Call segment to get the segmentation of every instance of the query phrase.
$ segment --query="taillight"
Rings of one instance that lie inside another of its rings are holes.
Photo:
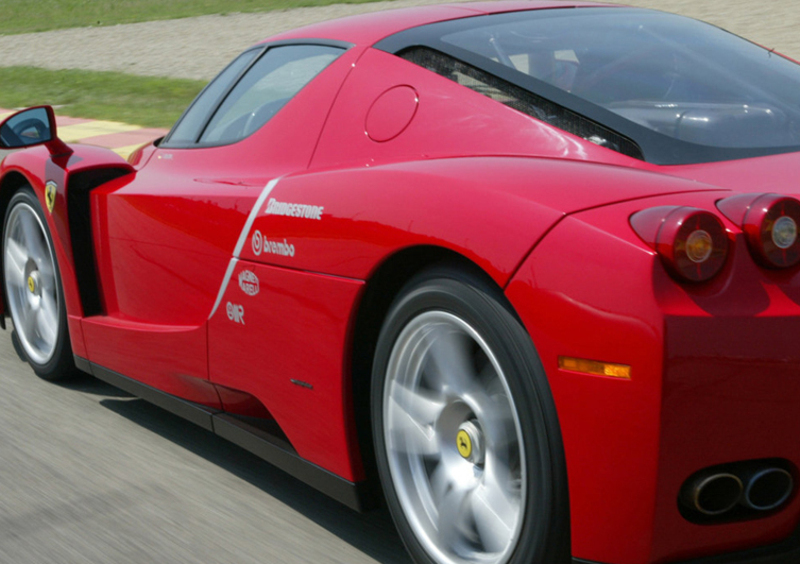
[[[787,268],[800,263],[800,239],[798,235],[798,225],[800,221],[800,203],[797,199],[776,194],[745,194],[724,199],[717,203],[718,209],[734,223],[740,226],[745,236],[750,250],[756,261],[768,268]]]
[[[717,216],[705,210],[690,207],[664,206],[644,210],[631,216],[630,223],[637,234],[657,252],[666,268],[673,276],[687,281],[698,282],[709,280],[721,270],[726,261],[728,249],[728,238],[723,224]]]

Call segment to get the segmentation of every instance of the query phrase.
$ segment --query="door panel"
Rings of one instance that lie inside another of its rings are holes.
[[[224,126],[225,135],[233,134],[242,120],[241,134],[249,134],[240,141],[216,147],[169,148],[169,143],[159,148],[134,177],[106,184],[91,193],[92,223],[96,262],[105,314],[82,320],[89,360],[110,370],[126,375],[168,392],[200,403],[219,402],[219,398],[208,393],[208,347],[207,322],[247,217],[270,180],[307,168],[329,109],[345,76],[351,68],[353,54],[341,51],[346,54],[335,61],[290,100],[261,128],[249,135],[253,121],[244,114]]]
[[[152,166],[139,172],[135,181],[121,186],[107,185],[92,193],[92,207],[96,240],[103,241],[96,249],[98,272],[106,315],[84,318],[83,325],[89,360],[104,367],[181,397],[209,405],[211,400],[220,403],[216,395],[208,395],[211,386],[190,381],[208,379],[206,324],[240,231],[263,186],[260,179],[250,186],[197,181],[186,175],[167,175],[163,173],[165,159],[156,160]],[[191,161],[201,158],[204,150],[174,152],[166,167],[193,169]]]
[[[222,408],[218,393],[207,380],[206,326],[192,327],[169,326],[138,323],[108,316],[97,316],[84,320],[84,337],[89,344],[89,354],[92,362],[166,392],[194,402],[218,409]]]
[[[356,280],[322,275],[257,264],[249,261],[237,261],[219,306],[209,322],[209,364],[212,383],[244,391],[258,399],[270,412],[300,456],[353,482],[363,478],[361,466],[343,454],[357,450],[352,410],[345,399],[352,397],[349,387],[350,359],[347,355],[351,313],[365,283]]]
[[[97,189],[92,195],[97,239],[104,243],[96,249],[107,315],[144,323],[199,326],[207,319],[241,228],[267,180],[249,180],[251,186],[233,185],[192,179],[189,174],[164,174],[163,159],[139,172],[135,181],[123,186]],[[170,168],[189,168],[210,149],[195,151],[173,151]]]

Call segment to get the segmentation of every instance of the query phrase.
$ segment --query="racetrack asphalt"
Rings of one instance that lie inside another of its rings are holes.
[[[0,564],[234,564],[277,563],[406,564],[410,563],[385,510],[360,516],[233,445],[162,410],[88,377],[64,386],[41,381],[15,354],[8,331],[0,333]],[[0,65],[24,64],[60,68],[89,68],[209,79],[235,54],[264,36],[305,23],[294,10],[277,14],[226,16],[0,37]],[[698,16],[795,57],[800,57],[800,13],[793,0],[774,0],[759,3],[748,0],[654,0],[629,2]],[[341,15],[336,7],[304,17],[324,19]]]
[[[68,384],[58,385],[40,380],[15,354],[8,331],[0,335],[0,564],[270,564],[274,563],[353,564],[410,564],[386,511],[358,514],[241,449],[188,422],[88,376]]]

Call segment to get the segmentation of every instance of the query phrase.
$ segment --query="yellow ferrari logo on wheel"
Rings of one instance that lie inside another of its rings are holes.
[[[28,287],[30,292],[33,293],[35,292],[35,282],[32,276],[29,276],[27,281]]]
[[[458,433],[456,438],[457,446],[459,452],[463,458],[469,458],[472,452],[472,442],[470,437],[468,433],[464,430],[460,430]]]
[[[45,188],[45,199],[47,207],[49,212],[52,213],[55,203],[56,196],[57,186],[56,182],[52,181],[47,181]]]

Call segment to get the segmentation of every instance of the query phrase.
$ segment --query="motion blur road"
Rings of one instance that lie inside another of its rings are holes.
[[[0,564],[186,564],[361,563],[406,564],[410,563],[385,509],[360,516],[241,449],[169,413],[87,376],[67,385],[55,385],[39,379],[15,354],[8,331],[0,333]]]

